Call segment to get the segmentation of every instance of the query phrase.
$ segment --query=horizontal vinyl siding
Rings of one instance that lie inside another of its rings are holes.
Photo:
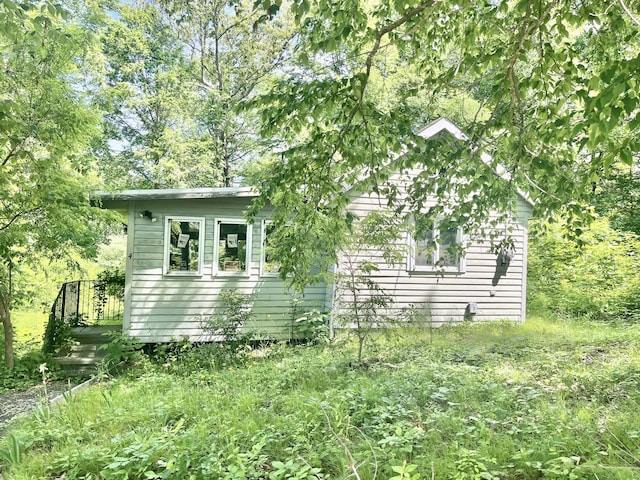
[[[394,302],[386,309],[379,309],[378,313],[391,319],[403,320],[412,309],[428,313],[429,317],[434,324],[452,321],[456,322],[463,321],[467,305],[471,303],[477,304],[477,313],[473,317],[474,321],[506,319],[520,321],[524,320],[522,313],[524,308],[523,302],[526,286],[526,262],[524,245],[527,239],[527,224],[530,208],[522,199],[518,199],[518,209],[511,224],[514,230],[510,233],[515,243],[515,254],[508,267],[505,275],[496,277],[497,256],[490,252],[490,242],[475,238],[465,253],[465,273],[407,272],[407,258],[410,254],[406,237],[398,239],[398,246],[406,249],[402,262],[392,265],[387,264],[378,253],[370,249],[351,254],[351,260],[357,262],[364,260],[374,261],[380,270],[370,275],[372,279]],[[384,208],[385,201],[374,195],[353,196],[350,210],[361,217],[373,210]],[[348,302],[349,292],[342,289],[337,292],[338,303]],[[360,291],[357,295],[362,301],[377,292]],[[339,270],[346,274],[344,253],[339,262]]]
[[[275,339],[287,339],[293,336],[292,326],[296,317],[306,310],[324,307],[326,292],[325,285],[310,286],[294,309],[291,297],[287,292],[283,282],[279,278],[259,276],[261,248],[261,223],[264,216],[257,217],[253,226],[251,252],[250,275],[227,276],[223,275],[212,276],[213,268],[214,218],[243,218],[242,212],[248,206],[250,199],[223,199],[184,200],[136,202],[132,232],[134,236],[130,262],[131,270],[128,280],[127,325],[128,333],[144,342],[160,342],[187,336],[193,341],[208,340],[200,327],[202,319],[212,315],[222,315],[224,310],[219,300],[220,291],[233,287],[242,293],[254,295],[252,311],[253,321],[245,326],[263,337]],[[204,243],[200,253],[203,257],[203,270],[201,276],[181,276],[163,275],[164,245],[164,228],[166,216],[205,217]],[[141,217],[137,213],[148,209],[158,221],[153,222]]]

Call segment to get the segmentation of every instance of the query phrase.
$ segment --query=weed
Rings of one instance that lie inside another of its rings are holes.
[[[142,359],[142,346],[136,338],[129,335],[125,332],[120,330],[106,333],[110,340],[109,343],[100,346],[99,349],[106,351],[107,355],[105,361],[107,368],[111,367],[121,362],[132,364]]]
[[[409,455],[413,454],[415,449],[422,447],[422,440],[426,434],[421,427],[406,423],[404,424],[397,424],[393,430],[386,436],[378,442],[380,446],[387,449],[391,452],[401,452]]]
[[[50,404],[44,400],[35,406],[32,412],[33,416],[34,416],[35,420],[41,424],[48,424],[52,417],[52,413]]]
[[[502,477],[502,473],[491,469],[490,465],[494,465],[496,461],[494,458],[488,459],[483,458],[477,451],[461,448],[458,453],[458,458],[455,462],[456,471],[453,477],[454,480],[497,480]]]
[[[13,434],[9,434],[6,439],[2,448],[0,448],[0,457],[3,461],[0,466],[4,465],[10,467],[16,467],[22,463],[25,450],[27,446],[21,438]],[[2,470],[0,467],[0,473]]]
[[[311,343],[325,343],[329,341],[329,316],[328,314],[317,309],[313,309],[294,319],[294,338],[299,338]]]
[[[431,309],[429,303],[426,302],[421,304],[410,304],[409,308],[405,309],[403,322],[406,326],[420,329],[421,330],[427,329],[429,333],[429,344],[433,344],[434,326],[433,318],[431,314]]]
[[[218,365],[232,364],[242,359],[248,348],[254,334],[251,330],[242,328],[252,322],[251,306],[254,296],[250,294],[244,294],[234,289],[224,289],[219,296],[222,305],[221,314],[207,316],[201,319],[200,325],[203,331],[214,341],[218,342],[218,349],[210,350],[215,353],[215,358]]]
[[[279,461],[275,461],[271,463],[272,470],[269,474],[269,480],[283,480],[287,479],[296,480],[319,480],[324,478],[319,468],[314,468],[309,465],[302,459],[298,460],[294,459],[289,459],[285,462]]]
[[[417,465],[413,464],[407,464],[405,460],[401,466],[391,466],[393,472],[397,474],[390,478],[389,480],[419,480],[420,476],[420,473],[412,473],[417,469]]]
[[[174,363],[186,353],[190,351],[195,345],[189,340],[188,335],[180,339],[173,338],[170,342],[157,344],[153,346],[151,353],[151,357],[158,363],[165,365]]]

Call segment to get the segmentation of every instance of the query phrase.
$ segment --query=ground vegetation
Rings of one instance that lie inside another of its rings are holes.
[[[221,368],[207,348],[181,346],[154,361],[142,357],[128,374],[113,378],[69,398],[62,407],[43,407],[14,427],[0,443],[4,478],[168,478],[364,478],[576,478],[632,478],[640,471],[637,426],[639,368],[637,326],[532,318],[525,326],[507,323],[475,324],[438,330],[430,337],[416,331],[398,331],[394,338],[377,337],[364,363],[355,365],[350,361],[358,343],[305,346],[272,345],[255,351],[238,364]]]

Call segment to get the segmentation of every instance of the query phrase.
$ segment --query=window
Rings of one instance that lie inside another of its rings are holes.
[[[246,275],[250,273],[251,241],[251,227],[245,220],[239,219],[215,219],[214,244],[214,273],[230,275]]]
[[[167,217],[165,227],[165,240],[164,273],[168,275],[201,275],[202,271],[202,263],[201,246],[203,242],[204,222],[204,218],[184,217]]]
[[[270,253],[271,247],[269,239],[270,236],[275,229],[274,224],[269,220],[264,220],[262,224],[262,238],[261,259],[260,274],[263,276],[277,276],[281,266],[276,262],[272,260]]]
[[[410,255],[409,270],[417,272],[454,272],[459,273],[464,272],[464,257],[461,250],[463,240],[462,229],[458,228],[451,228],[444,230],[439,228],[438,221],[433,228],[429,230],[424,234],[417,237],[412,241],[412,254]]]

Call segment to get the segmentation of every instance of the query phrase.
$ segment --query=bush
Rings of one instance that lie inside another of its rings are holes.
[[[294,319],[294,338],[313,344],[325,343],[329,341],[330,334],[329,329],[329,313],[316,309],[312,309]]]
[[[251,341],[254,337],[253,331],[245,326],[253,322],[253,317],[251,311],[254,296],[250,294],[243,294],[234,288],[222,290],[220,294],[221,307],[218,314],[209,315],[201,319],[200,325],[203,331],[214,341],[219,342],[217,350],[220,365],[231,364],[241,360],[249,347]]]
[[[582,237],[583,245],[579,245],[565,238],[561,227],[555,226],[543,231],[540,225],[533,227],[529,259],[529,309],[535,311],[547,311],[559,314],[609,321],[615,320],[634,321],[640,320],[640,280],[637,274],[640,267],[640,238],[635,233],[614,231],[605,219],[596,221]]]
[[[23,355],[16,357],[14,370],[7,370],[3,363],[0,363],[0,392],[15,390],[25,390],[31,386],[38,383],[43,379],[39,370],[39,366],[48,361],[47,357],[37,350],[33,350]]]

